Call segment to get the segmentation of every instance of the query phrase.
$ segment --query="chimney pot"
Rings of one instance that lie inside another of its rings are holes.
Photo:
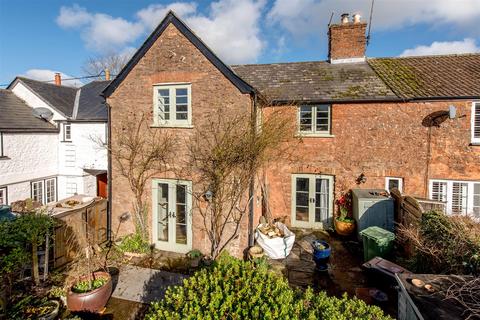
[[[109,81],[110,79],[110,73],[109,69],[105,69],[104,73],[105,71],[105,80]]]
[[[341,24],[348,24],[349,22],[349,14],[347,13],[345,13],[341,15]]]
[[[55,84],[59,86],[61,86],[61,74],[57,72],[56,74],[55,72]]]
[[[353,23],[359,23],[361,22],[361,18],[360,14],[357,13],[353,15]]]

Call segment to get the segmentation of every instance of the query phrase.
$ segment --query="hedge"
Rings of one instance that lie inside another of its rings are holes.
[[[266,263],[259,263],[245,262],[226,255],[220,257],[215,266],[210,269],[203,269],[184,281],[183,286],[168,287],[164,300],[152,303],[145,319],[151,320],[164,319],[320,319],[353,320],[392,319],[383,313],[381,309],[375,306],[368,306],[361,300],[348,298],[346,294],[341,298],[327,296],[325,292],[315,293],[309,288],[305,292],[292,290],[284,278],[269,271]]]

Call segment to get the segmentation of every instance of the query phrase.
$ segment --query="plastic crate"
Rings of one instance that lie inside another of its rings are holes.
[[[395,237],[394,233],[376,226],[373,226],[368,228],[361,231],[360,234],[362,237],[364,253],[364,260],[367,261],[377,256],[384,258],[390,254],[392,250]]]

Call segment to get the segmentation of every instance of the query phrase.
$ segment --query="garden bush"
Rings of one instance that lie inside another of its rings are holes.
[[[296,291],[290,288],[286,280],[270,271],[265,263],[245,262],[223,254],[213,267],[208,269],[203,269],[184,281],[183,286],[168,287],[164,300],[153,302],[146,319],[150,320],[165,319],[327,319],[369,319],[391,319],[375,306],[368,306],[362,301],[355,298],[351,299],[345,295],[341,298],[329,297],[323,292],[316,294],[310,288],[306,292]]]
[[[150,246],[148,242],[143,238],[141,234],[137,233],[132,234],[128,235],[120,242],[119,248],[122,252],[143,253],[149,253],[150,251]]]
[[[415,272],[422,273],[480,275],[480,224],[467,216],[455,215],[450,216],[439,212],[431,211],[423,214],[419,226],[400,229],[400,234],[402,238],[412,244],[414,248],[414,253],[410,261],[410,268]]]

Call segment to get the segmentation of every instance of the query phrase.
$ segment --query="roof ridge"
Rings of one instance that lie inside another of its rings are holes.
[[[328,60],[310,60],[308,61],[300,61],[284,62],[280,62],[264,63],[240,64],[236,64],[230,65],[230,67],[247,66],[259,66],[268,65],[287,64],[293,64],[312,63],[318,63],[323,62],[328,63]]]
[[[476,56],[480,56],[480,52],[475,52],[477,53],[462,53],[442,54],[421,55],[415,56],[406,56],[386,57],[367,57],[367,60],[372,60],[393,59],[408,59],[429,58],[450,57],[457,57]]]
[[[24,80],[34,81],[35,82],[48,85],[57,87],[70,89],[77,90],[80,88],[78,87],[74,87],[63,85],[57,85],[57,84],[44,81],[30,78],[23,76],[17,76],[16,78]]]

